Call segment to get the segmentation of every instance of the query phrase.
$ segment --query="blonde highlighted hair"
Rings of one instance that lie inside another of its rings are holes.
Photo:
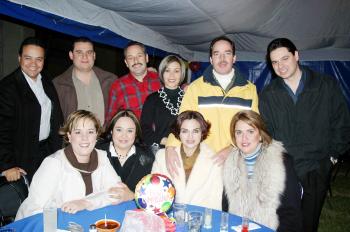
[[[63,136],[64,141],[67,143],[69,142],[68,135],[68,133],[71,133],[77,125],[79,120],[87,120],[87,119],[92,121],[95,127],[97,135],[97,137],[99,137],[102,131],[101,125],[99,120],[92,112],[84,110],[78,110],[73,112],[68,116],[68,117],[64,124],[59,130],[59,134]]]
[[[180,57],[173,55],[168,55],[162,59],[161,63],[160,63],[158,71],[160,80],[164,86],[164,76],[163,76],[166,69],[170,63],[176,62],[180,65],[181,71],[181,76],[179,84],[180,86],[182,82],[183,82],[186,76],[186,66],[184,62]]]
[[[232,141],[235,146],[237,146],[236,140],[235,137],[235,127],[238,121],[242,121],[246,123],[250,126],[255,128],[258,129],[262,141],[261,141],[263,145],[267,145],[271,144],[272,140],[272,139],[268,132],[265,124],[263,120],[259,114],[254,111],[250,110],[244,110],[235,114],[231,121],[230,128],[230,132]]]

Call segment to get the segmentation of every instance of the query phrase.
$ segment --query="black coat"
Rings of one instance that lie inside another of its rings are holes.
[[[19,68],[0,81],[0,168],[0,172],[16,166],[20,167],[27,172],[29,179],[31,178],[45,157],[40,157],[39,146],[39,135],[40,129],[41,107],[34,93],[27,82],[20,68]],[[42,74],[42,83],[45,93],[50,98],[52,105],[52,109],[50,121],[50,134],[48,140],[50,153],[53,153],[62,147],[62,140],[58,134],[58,130],[63,120],[61,109],[56,91],[50,79],[46,76]]]
[[[259,110],[265,122],[272,137],[278,141],[282,141],[288,153],[293,157],[294,161],[295,169],[299,177],[313,170],[318,170],[322,173],[328,173],[331,163],[329,160],[330,155],[336,157],[340,154],[344,153],[349,147],[350,135],[350,116],[348,106],[339,86],[337,82],[332,77],[322,74],[313,71],[307,67],[301,66],[301,70],[306,77],[303,90],[295,104],[283,84],[282,78],[276,78],[263,90],[259,96]]]
[[[109,159],[113,167],[122,180],[123,183],[126,184],[131,191],[135,191],[135,188],[138,182],[146,175],[151,173],[152,168],[154,160],[154,156],[151,150],[145,147],[139,145],[135,145],[136,149],[136,153],[129,157],[126,161],[122,167],[117,157],[112,157],[110,150],[109,152],[110,141],[103,141],[96,145],[96,148],[106,151]]]

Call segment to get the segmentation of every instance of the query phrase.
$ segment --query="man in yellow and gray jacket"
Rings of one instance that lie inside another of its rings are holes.
[[[204,71],[203,76],[199,78],[189,85],[183,98],[180,109],[180,113],[186,110],[195,110],[201,113],[211,124],[211,129],[208,137],[205,141],[217,154],[216,158],[219,163],[224,161],[232,148],[230,132],[230,123],[233,116],[239,111],[245,109],[250,109],[258,112],[258,98],[255,85],[247,80],[239,71],[236,67],[232,67],[236,60],[235,47],[234,43],[227,37],[222,36],[216,38],[211,42],[210,49],[210,61],[211,65]],[[179,142],[171,133],[168,138],[166,147],[167,159],[167,166],[170,172],[177,175],[177,168],[179,161],[174,154],[174,147],[179,146]]]

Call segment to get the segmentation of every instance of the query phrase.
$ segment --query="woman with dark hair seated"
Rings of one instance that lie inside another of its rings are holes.
[[[216,154],[203,142],[209,134],[210,125],[199,112],[193,111],[184,111],[178,115],[172,129],[175,137],[181,141],[181,145],[175,149],[179,155],[180,164],[179,175],[172,178],[166,168],[165,149],[160,149],[156,155],[156,159],[153,165],[152,173],[159,173],[168,176],[172,181],[176,189],[176,195],[175,202],[190,204],[221,210],[222,194],[223,189],[222,178],[222,167],[215,164],[212,158]]]
[[[97,148],[105,150],[110,161],[113,167],[124,183],[128,186],[130,193],[134,192],[136,185],[142,177],[150,173],[154,159],[154,156],[151,150],[141,144],[141,129],[139,121],[134,113],[130,110],[120,110],[112,119],[106,131],[104,140],[98,143]]]
[[[74,213],[86,209],[93,209],[130,200],[134,197],[127,194],[127,187],[121,182],[120,178],[113,169],[104,151],[94,149],[97,139],[101,131],[100,123],[96,117],[91,112],[83,110],[78,110],[69,115],[65,124],[60,130],[60,134],[64,136],[65,141],[70,144],[66,148],[62,149],[47,157],[44,160],[34,175],[30,186],[28,198],[21,205],[17,213],[16,220],[38,213],[43,211],[44,206],[51,201],[55,202],[58,208],[61,208],[63,212]]]
[[[267,132],[264,122],[258,113],[248,110],[239,112],[234,116],[231,122],[230,129],[232,140],[236,148],[230,154],[225,162],[223,171],[224,187],[224,193],[223,208],[234,214],[246,217],[271,228],[278,231],[302,231],[301,204],[301,189],[290,158],[285,154],[285,150],[281,142],[273,140]]]

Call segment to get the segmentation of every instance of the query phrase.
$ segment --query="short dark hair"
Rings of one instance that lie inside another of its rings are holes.
[[[44,49],[44,56],[46,55],[46,51],[47,47],[45,42],[42,40],[36,37],[27,37],[27,38],[23,40],[21,44],[18,52],[19,56],[21,56],[23,51],[23,47],[29,45],[34,45],[40,47]]]
[[[127,117],[131,119],[134,123],[136,128],[136,135],[135,142],[140,143],[141,143],[142,139],[142,135],[141,126],[139,121],[136,115],[132,110],[128,109],[120,109],[111,120],[105,132],[105,138],[108,140],[112,139],[111,134],[116,123],[119,119],[123,117]]]
[[[212,57],[213,47],[214,46],[216,42],[220,41],[224,40],[222,41],[226,41],[231,45],[232,49],[232,52],[234,56],[235,54],[235,43],[230,39],[226,36],[220,36],[215,38],[211,41],[210,48],[210,57]]]
[[[179,114],[176,119],[172,127],[172,132],[176,138],[180,140],[180,133],[182,124],[185,120],[189,120],[193,119],[197,121],[200,125],[202,136],[201,141],[205,140],[209,134],[210,129],[211,125],[208,121],[205,120],[202,114],[196,111],[187,110]]]
[[[81,42],[86,43],[90,43],[92,45],[93,51],[94,49],[94,43],[89,38],[85,37],[76,37],[73,41],[71,47],[71,49],[72,53],[74,50],[75,44]]]
[[[290,40],[286,38],[279,38],[272,40],[269,44],[267,48],[266,60],[270,63],[271,62],[270,57],[271,52],[275,50],[276,49],[283,47],[288,48],[286,49],[294,55],[295,55],[295,51],[297,51],[297,49],[293,42]]]
[[[135,45],[140,46],[144,53],[145,55],[146,53],[146,49],[145,45],[139,42],[135,41],[130,41],[124,49],[124,57],[126,57],[126,52],[128,48]]]

